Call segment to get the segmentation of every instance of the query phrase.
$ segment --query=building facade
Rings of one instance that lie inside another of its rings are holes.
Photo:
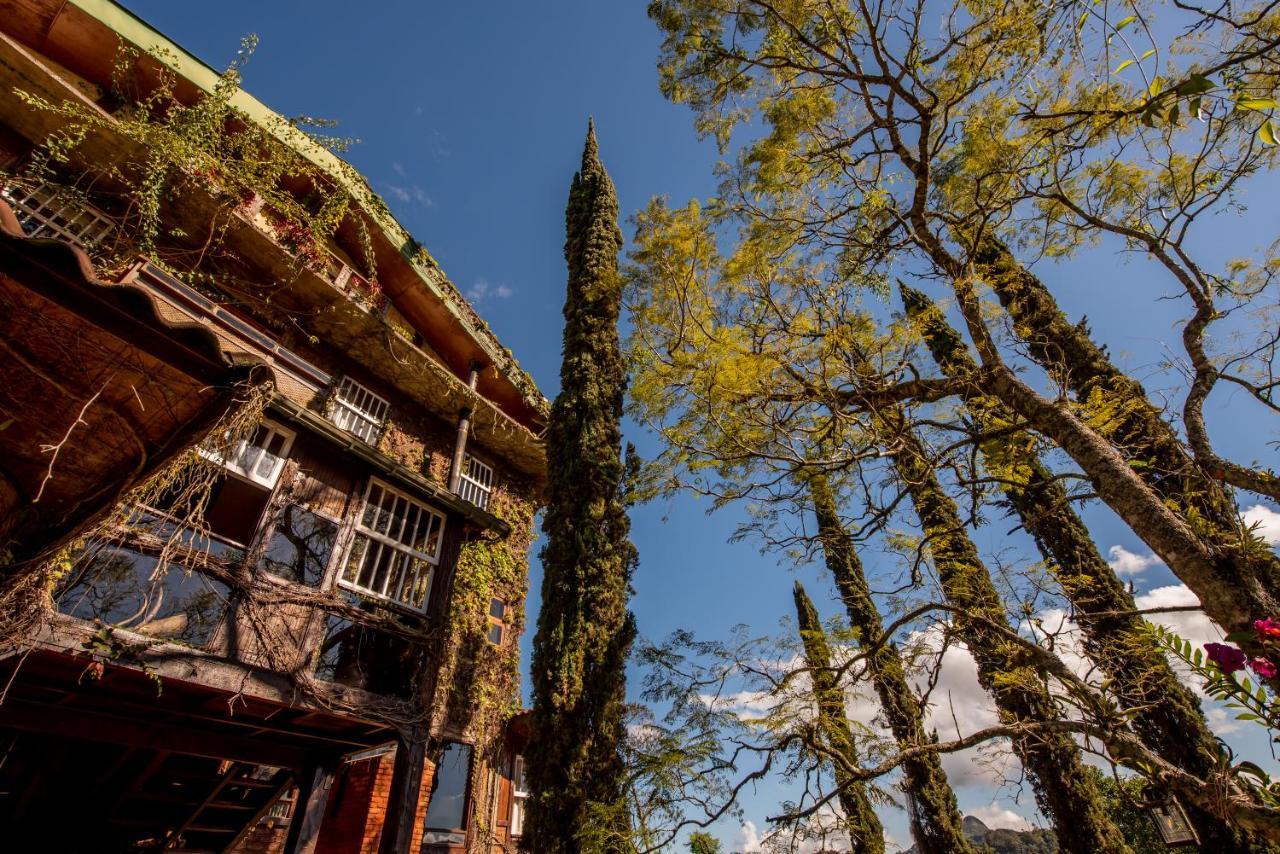
[[[514,850],[522,815],[518,658],[535,513],[544,477],[545,399],[425,251],[334,151],[241,91],[234,73],[217,73],[110,0],[0,0],[0,495],[0,747],[0,829],[32,851],[445,852]]]

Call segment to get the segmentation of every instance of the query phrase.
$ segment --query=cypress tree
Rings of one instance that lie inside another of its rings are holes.
[[[534,700],[527,764],[531,795],[522,846],[539,854],[574,854],[585,849],[580,839],[585,829],[605,818],[620,825],[611,837],[625,837],[625,811],[621,805],[623,715],[625,708],[625,664],[636,629],[626,606],[636,557],[622,495],[621,420],[625,379],[617,325],[622,300],[616,259],[622,244],[615,189],[599,158],[594,126],[590,124],[580,170],[573,178],[566,213],[565,256],[568,268],[561,390],[553,403],[547,437],[548,479],[544,532],[542,602],[534,643],[532,669]]]
[[[798,624],[818,715],[818,729],[827,748],[850,766],[858,767],[857,743],[847,717],[844,691],[832,667],[829,644],[816,609],[798,580],[793,588]],[[885,850],[883,828],[868,796],[865,783],[851,778],[844,764],[837,762],[833,764],[838,800],[844,814],[844,824],[851,842],[853,854],[882,854]]]
[[[1101,555],[1078,514],[1071,507],[1066,490],[1036,454],[1028,434],[1003,432],[999,439],[984,440],[978,447],[988,471],[999,477],[1003,493],[1038,547],[1078,617],[1085,654],[1107,675],[1121,705],[1132,712],[1132,726],[1145,743],[1163,759],[1205,780],[1227,760],[1206,722],[1195,696],[1179,679],[1166,658],[1144,630],[1132,596]],[[962,376],[978,370],[963,341],[928,296],[901,284],[902,303],[945,376]],[[1186,808],[1205,849],[1227,854],[1271,850],[1212,815],[1189,804]],[[995,399],[970,397],[965,404],[979,431],[990,432],[1018,423],[1016,418]]]
[[[998,630],[1009,623],[1001,598],[973,542],[966,533],[955,504],[942,488],[922,443],[895,412],[891,423],[886,425],[886,447],[896,446],[893,462],[898,479],[910,497],[922,527],[947,601],[958,610],[953,619],[957,635],[965,643],[977,664],[979,684],[992,695],[1001,719],[1007,723],[1052,721],[1060,716],[1057,706],[1030,652]],[[1100,792],[1087,772],[1075,742],[1064,733],[1042,733],[1013,739],[1013,746],[1032,782],[1040,809],[1053,823],[1060,849],[1071,854],[1132,854],[1108,815]]]
[[[1249,620],[1275,616],[1274,602],[1280,601],[1280,560],[1269,550],[1243,541],[1234,501],[1226,489],[1199,466],[1138,381],[1116,368],[1104,349],[1094,342],[1086,325],[1070,323],[1043,282],[1023,266],[1003,243],[989,235],[976,248],[973,258],[976,269],[993,290],[1013,320],[1016,333],[1027,344],[1030,354],[1052,376],[1070,390],[1080,403],[1110,414],[1105,432],[1121,452],[1136,463],[1136,472],[1160,498],[1178,508],[1191,524],[1222,554],[1223,583],[1239,588],[1255,603]]]
[[[809,472],[804,475],[812,499],[825,561],[844,603],[851,627],[858,633],[859,643],[866,652],[866,668],[890,729],[900,747],[909,748],[937,741],[925,731],[922,706],[908,684],[902,659],[896,646],[885,638],[882,623],[854,543],[840,519],[828,478],[822,472]],[[962,817],[937,753],[917,754],[902,763],[903,784],[914,805],[912,832],[920,854],[969,854],[974,850],[962,831]]]

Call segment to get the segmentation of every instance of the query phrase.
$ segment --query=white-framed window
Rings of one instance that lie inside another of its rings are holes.
[[[421,611],[426,606],[434,568],[438,563],[443,541],[444,515],[402,492],[372,478],[366,490],[364,506],[356,526],[354,539],[347,557],[340,584],[362,595],[393,602]]]
[[[61,239],[79,245],[90,252],[114,232],[116,226],[106,215],[75,194],[51,184],[43,183],[30,189],[15,185],[4,188],[2,195],[13,206],[15,215],[23,229],[29,236]]]
[[[493,479],[493,471],[492,467],[480,461],[470,454],[466,454],[463,463],[458,492],[460,498],[473,504],[482,509],[487,509],[491,495]]]
[[[522,835],[523,825],[527,800],[529,795],[525,778],[525,767],[523,755],[515,755],[512,779],[512,811],[510,828],[512,837],[518,837]]]
[[[263,421],[250,438],[240,440],[227,456],[202,448],[201,454],[212,461],[223,466],[229,471],[245,479],[270,489],[274,487],[279,478],[296,434],[291,430],[271,421]]]
[[[330,414],[331,419],[336,425],[371,445],[376,445],[385,424],[389,410],[389,402],[349,377],[344,377],[334,392]]]

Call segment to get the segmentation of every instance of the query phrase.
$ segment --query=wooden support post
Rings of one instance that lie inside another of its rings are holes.
[[[324,817],[329,792],[341,759],[331,754],[313,760],[298,776],[299,792],[284,849],[285,854],[313,854],[319,837],[320,828]]]
[[[425,732],[413,731],[400,735],[397,741],[391,786],[378,854],[409,854],[412,840],[426,755],[427,739]]]

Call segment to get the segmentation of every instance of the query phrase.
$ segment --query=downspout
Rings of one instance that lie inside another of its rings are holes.
[[[448,485],[448,490],[456,495],[459,490],[462,471],[473,410],[469,407],[463,407],[460,412]],[[472,362],[468,378],[468,386],[473,393],[476,392],[481,364]]]

